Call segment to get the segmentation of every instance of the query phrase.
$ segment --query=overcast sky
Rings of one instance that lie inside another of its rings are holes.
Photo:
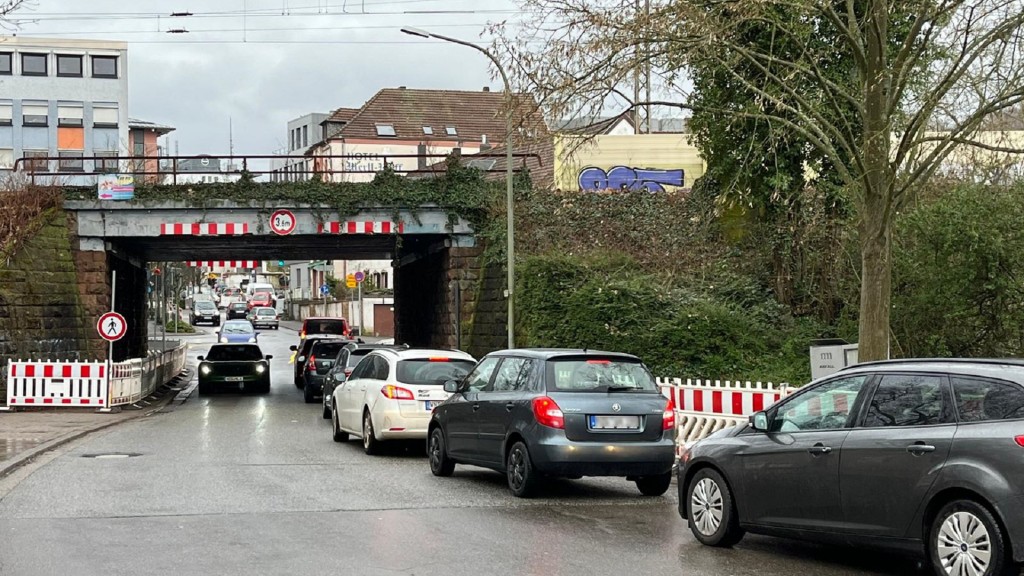
[[[122,40],[129,43],[130,116],[176,127],[169,139],[171,154],[176,143],[182,154],[222,154],[228,151],[229,117],[232,121],[235,154],[269,154],[285,146],[287,120],[312,112],[326,112],[338,107],[359,107],[380,88],[404,85],[413,88],[481,89],[485,84],[499,90],[499,81],[492,81],[485,57],[467,48],[400,34],[400,27],[413,26],[473,41],[490,41],[483,33],[488,22],[516,18],[513,0],[31,0],[34,4],[11,15],[21,36]],[[169,18],[173,12],[192,12],[194,16]],[[188,34],[168,34],[167,29],[188,29]]]

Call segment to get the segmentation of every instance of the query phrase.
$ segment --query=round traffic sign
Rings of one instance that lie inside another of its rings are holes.
[[[292,233],[296,226],[296,219],[294,214],[290,210],[279,209],[270,216],[269,222],[271,230],[276,234],[281,235],[287,235]]]
[[[360,271],[359,271],[354,274],[354,278],[357,283],[361,283],[365,280],[365,276],[364,272]]]
[[[125,319],[121,314],[112,311],[102,315],[97,322],[97,329],[100,336],[104,339],[112,342],[119,340],[126,334],[127,328],[127,323]]]

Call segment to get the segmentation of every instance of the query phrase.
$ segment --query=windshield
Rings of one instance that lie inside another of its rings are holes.
[[[448,380],[460,380],[471,371],[476,362],[460,359],[450,359],[434,360],[426,359],[402,360],[397,363],[397,380],[402,383],[417,385],[441,385]]]
[[[223,329],[224,333],[243,334],[251,333],[254,331],[252,325],[247,322],[225,322]]]
[[[218,345],[212,346],[208,354],[205,359],[208,361],[253,361],[262,360],[263,356],[259,347],[254,345]]]
[[[216,309],[216,307],[212,301],[205,300],[199,301],[195,303],[195,309],[197,310]]]
[[[555,391],[603,391],[614,389],[657,391],[656,383],[648,370],[641,362],[620,358],[609,358],[589,357],[591,358],[556,359],[548,362],[548,381],[553,383]]]
[[[342,319],[322,319],[318,320],[307,320],[304,329],[307,334],[344,334],[345,330],[345,321]]]

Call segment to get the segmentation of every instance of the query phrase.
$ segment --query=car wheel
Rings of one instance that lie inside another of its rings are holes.
[[[261,382],[257,389],[257,394],[269,394],[271,387],[271,383],[268,377],[265,381]]]
[[[364,452],[368,455],[375,455],[379,453],[380,449],[380,442],[374,437],[374,433],[371,415],[369,411],[364,411],[363,424],[363,442]]]
[[[1005,537],[997,521],[988,509],[976,502],[969,500],[956,500],[945,505],[934,518],[929,535],[929,555],[935,574],[942,576],[950,575],[1005,576],[1018,574],[1018,568],[1014,566],[1008,553]]]
[[[686,497],[687,513],[691,530],[696,539],[705,545],[719,547],[729,547],[739,542],[744,533],[739,525],[731,491],[721,475],[713,469],[705,468],[696,473],[689,484]]]
[[[669,472],[661,475],[647,476],[640,477],[635,480],[636,485],[643,496],[661,496],[667,491],[671,483],[673,473]]]
[[[441,477],[447,477],[452,475],[455,467],[455,462],[449,458],[446,452],[446,446],[442,429],[438,426],[432,430],[428,443],[428,452],[430,468],[433,475]]]
[[[198,394],[201,396],[208,395],[212,393],[212,385],[209,383],[200,381],[198,387]]]
[[[307,384],[303,389],[303,394],[305,403],[309,404],[314,403],[316,399],[314,390],[312,386]]]
[[[299,376],[295,378],[294,382],[296,387],[300,390],[304,388],[305,383],[303,377]]]
[[[509,489],[514,496],[521,498],[531,497],[536,491],[539,480],[538,473],[534,470],[527,447],[522,441],[517,441],[508,452],[506,463],[506,472]]]
[[[331,419],[332,415],[332,411],[329,405],[324,401],[322,411],[322,419]]]
[[[349,434],[341,430],[337,414],[336,406],[332,413],[331,419],[332,421],[333,441],[342,443],[349,441]]]

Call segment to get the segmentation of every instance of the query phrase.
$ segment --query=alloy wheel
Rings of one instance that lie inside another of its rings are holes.
[[[690,511],[695,524],[700,533],[706,536],[711,536],[715,534],[721,525],[723,517],[723,500],[720,488],[715,481],[706,477],[698,481],[691,494]]]
[[[441,451],[440,442],[437,434],[432,434],[430,440],[430,463],[433,469],[438,470],[441,466]]]
[[[368,411],[364,416],[363,431],[363,443],[364,449],[369,449],[370,445],[372,441],[372,437],[373,433],[372,424]]]
[[[521,489],[525,481],[525,467],[524,455],[520,449],[514,448],[509,457],[509,479],[513,489],[517,490]]]
[[[945,573],[954,576],[980,576],[985,575],[992,561],[992,546],[991,537],[987,528],[980,518],[969,512],[961,510],[949,515],[943,522],[936,536],[938,558]]]

